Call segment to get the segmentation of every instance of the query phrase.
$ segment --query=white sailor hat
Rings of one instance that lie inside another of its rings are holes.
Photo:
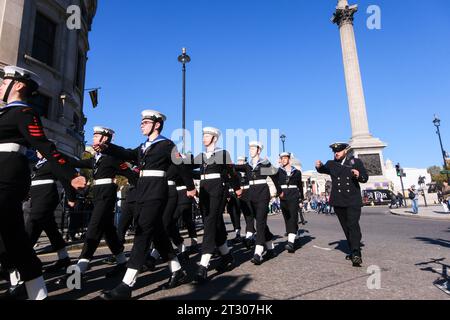
[[[154,110],[145,110],[141,112],[142,118],[142,120],[147,119],[157,122],[162,121],[163,123],[167,119],[165,115],[158,111]]]
[[[245,156],[241,156],[240,157],[239,156],[237,160],[239,161],[242,161],[247,162],[247,157]]]
[[[38,88],[42,85],[42,81],[40,77],[35,73],[29,70],[25,69],[15,66],[6,66],[1,70],[0,68],[0,78],[5,79],[10,79],[18,81],[24,82],[32,86],[31,91],[34,92],[38,90]]]
[[[293,155],[289,152],[284,152],[279,155],[280,158],[285,157],[289,157],[289,158]]]
[[[258,141],[250,141],[249,146],[250,147],[258,147],[261,151],[264,147],[263,145],[262,142]]]
[[[212,127],[204,127],[203,130],[203,134],[210,134],[218,138],[219,138],[221,133],[219,129]]]
[[[100,126],[95,126],[93,130],[94,130],[94,134],[100,134],[110,136],[112,137],[115,133],[112,129]]]

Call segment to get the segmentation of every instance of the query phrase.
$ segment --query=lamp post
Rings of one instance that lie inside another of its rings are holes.
[[[185,151],[185,147],[186,141],[185,142],[186,121],[185,123],[186,117],[185,107],[186,86],[186,64],[190,62],[191,60],[190,56],[186,54],[186,48],[182,48],[182,53],[179,57],[178,55],[178,61],[183,64],[182,65],[183,80],[182,81],[182,119],[183,141],[182,152],[184,155]]]
[[[444,170],[448,170],[446,162],[446,153],[443,147],[442,141],[440,133],[440,128],[439,130],[440,124],[440,120],[435,114],[434,117],[433,123],[436,127],[437,128],[437,132],[436,132],[439,138],[440,145],[444,163]],[[450,177],[448,172],[446,173],[447,177],[447,181],[450,182]]]
[[[283,152],[285,152],[285,147],[286,135],[284,134],[283,133],[280,137],[280,138],[282,142],[283,148]]]

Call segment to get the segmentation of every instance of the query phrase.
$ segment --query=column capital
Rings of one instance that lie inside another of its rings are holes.
[[[344,7],[338,7],[337,6],[336,11],[333,15],[332,19],[331,19],[333,23],[337,24],[340,27],[347,24],[352,24],[353,26],[354,14],[358,11],[358,7],[357,5],[353,5],[349,6],[348,5]]]

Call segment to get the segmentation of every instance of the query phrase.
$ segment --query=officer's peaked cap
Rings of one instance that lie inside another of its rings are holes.
[[[330,149],[331,148],[333,152],[339,152],[344,150],[348,148],[349,146],[349,144],[347,143],[341,142],[337,142],[331,145],[330,144]]]

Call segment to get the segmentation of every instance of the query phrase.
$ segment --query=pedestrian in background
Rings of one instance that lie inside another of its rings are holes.
[[[412,185],[408,190],[409,194],[408,196],[412,203],[412,209],[414,214],[418,214],[418,208],[419,192],[416,190],[415,185]]]
[[[449,182],[444,181],[443,183],[442,192],[442,201],[444,208],[444,210],[446,213],[450,211],[450,187],[448,183]]]

